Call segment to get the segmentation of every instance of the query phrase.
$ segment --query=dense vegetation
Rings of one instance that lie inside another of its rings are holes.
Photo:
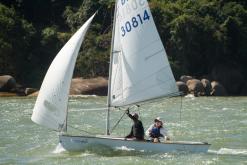
[[[89,32],[80,52],[75,69],[75,76],[92,77],[100,75],[103,76],[108,76],[108,70],[112,23],[114,7],[114,0],[6,0],[0,0],[0,74],[10,74],[16,77],[17,81],[27,85],[39,86],[48,67],[54,57],[63,45],[76,30],[80,26],[98,9],[100,9],[98,14]],[[185,74],[197,76],[209,76],[217,66],[222,66],[235,69],[247,79],[247,0],[150,0],[150,6],[159,32],[166,49],[174,72],[176,77]]]

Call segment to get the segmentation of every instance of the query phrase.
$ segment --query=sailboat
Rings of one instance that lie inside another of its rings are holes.
[[[104,145],[113,148],[125,147],[137,150],[160,152],[189,151],[187,152],[207,152],[210,144],[203,142],[168,141],[163,143],[154,143],[146,141],[136,141],[132,139],[113,137],[110,134],[110,113],[116,108],[123,107],[127,108],[131,106],[147,102],[156,99],[175,96],[179,94],[171,68],[167,58],[166,52],[162,43],[154,22],[147,0],[116,0],[112,35],[110,64],[109,71],[108,98],[107,104],[108,106],[106,113],[106,131],[105,135],[87,136],[80,136],[68,135],[67,130],[68,98],[70,85],[77,56],[85,35],[95,14],[90,18],[84,24],[71,38],[60,51],[55,58],[49,68],[44,79],[34,107],[33,113],[31,118],[34,122],[59,132],[59,141],[65,150],[72,151],[81,151],[90,145]]]

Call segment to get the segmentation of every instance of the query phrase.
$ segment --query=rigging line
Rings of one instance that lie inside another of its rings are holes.
[[[126,110],[128,110],[132,109],[136,106],[138,107],[138,110],[140,106],[139,105],[132,105],[132,106],[126,109],[123,114],[121,117],[113,127],[114,128],[112,128],[110,133],[112,133],[119,124],[121,120],[122,120],[126,113]],[[121,110],[120,106],[119,109]]]
[[[131,106],[131,105],[133,106],[137,104],[140,106],[141,105],[148,104],[146,103],[151,103],[160,102],[161,100],[165,100],[169,99],[173,97],[176,97],[181,95],[181,92],[175,92],[171,93],[167,95],[162,95],[162,96],[157,98],[156,96],[156,98],[152,98],[147,100],[141,101],[134,103],[130,103],[123,106],[112,106],[116,108],[123,107]]]
[[[107,107],[103,107],[105,108],[101,107],[103,108],[99,108],[85,109],[80,109],[83,111],[92,111],[105,110],[109,108]]]
[[[138,102],[138,105],[142,105],[150,103],[161,102],[163,100],[167,100],[173,97],[175,97],[179,95],[181,93],[179,92],[175,92],[167,95],[165,95],[160,98],[154,98],[149,100]]]
[[[181,131],[182,125],[181,121],[182,109],[183,108],[182,105],[183,107],[182,102],[182,95],[179,97],[181,98],[180,107],[180,133]]]
[[[156,99],[158,96],[158,98],[161,97],[167,97],[176,96],[180,95],[180,92],[171,92],[173,93],[169,93],[164,95],[160,95],[150,99],[151,100]],[[147,90],[143,89],[141,90],[137,90],[139,91],[135,93],[128,97],[128,99],[130,99],[143,93],[147,92]],[[148,86],[145,88],[150,89],[155,88],[154,84],[153,86],[149,85],[151,86]],[[159,85],[158,83],[156,87],[159,87],[163,85],[163,84],[160,83]],[[127,97],[123,97],[123,99],[127,99]]]
[[[74,127],[70,125],[66,125],[69,126],[71,128],[76,129],[74,130],[80,131],[86,133],[90,135],[96,135],[96,133],[92,133],[78,128]]]
[[[110,133],[112,133],[114,130],[118,125],[125,115],[127,113],[124,111],[123,115],[121,117],[113,127],[114,128],[112,128]]]

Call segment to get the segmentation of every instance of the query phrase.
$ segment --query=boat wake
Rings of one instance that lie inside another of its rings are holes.
[[[216,154],[221,155],[238,155],[247,156],[247,149],[232,149],[226,148],[222,148],[217,151],[213,150],[209,150],[208,153]]]
[[[56,154],[62,153],[66,151],[61,144],[60,142],[56,147],[54,151],[51,153]]]

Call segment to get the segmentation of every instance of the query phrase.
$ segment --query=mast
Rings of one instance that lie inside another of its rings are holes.
[[[107,106],[108,104],[106,119],[106,135],[110,135],[110,119],[109,121],[110,117],[110,101],[111,97],[110,99],[111,93],[110,95],[111,89],[111,85],[112,71],[111,73],[112,67],[112,59],[114,50],[113,50],[114,48],[113,43],[114,45],[115,31],[116,16],[117,8],[117,0],[115,2],[114,16],[113,23],[112,37],[111,42],[110,62],[109,70],[108,87],[108,91]]]

